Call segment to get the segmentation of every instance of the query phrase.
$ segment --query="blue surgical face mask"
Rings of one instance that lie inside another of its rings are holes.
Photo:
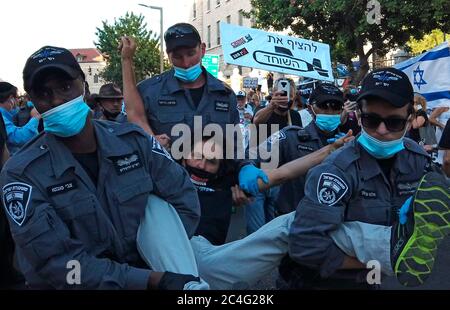
[[[406,131],[404,132],[402,137],[399,139],[391,141],[381,141],[370,136],[362,127],[361,134],[357,140],[360,145],[362,145],[367,152],[374,157],[378,159],[385,159],[393,157],[397,153],[404,149],[404,145],[403,142]]]
[[[316,124],[322,131],[327,132],[333,132],[341,123],[341,118],[340,114],[335,115],[321,114],[316,114],[314,110],[312,110],[314,114],[316,117],[315,122]]]
[[[202,69],[200,63],[197,64],[187,69],[185,69],[174,66],[175,73],[174,76],[178,79],[184,82],[188,83],[193,82],[199,77],[202,72]]]
[[[76,135],[81,132],[85,125],[87,116],[90,111],[88,106],[83,99],[84,95],[82,95],[70,101],[60,105],[42,114],[42,118],[44,123],[44,128],[45,132],[53,134],[60,137],[70,137]]]

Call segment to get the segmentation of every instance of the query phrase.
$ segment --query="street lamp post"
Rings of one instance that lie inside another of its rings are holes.
[[[152,6],[144,4],[138,4],[141,6],[146,7],[152,9],[159,10],[160,12],[160,73],[163,73],[164,69],[164,60],[163,41],[163,9],[162,7]]]

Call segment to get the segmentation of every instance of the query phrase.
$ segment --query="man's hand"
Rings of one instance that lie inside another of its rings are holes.
[[[242,167],[239,173],[239,185],[242,190],[247,193],[251,195],[255,196],[259,193],[258,180],[259,178],[266,184],[270,181],[267,176],[263,170],[256,168],[253,164],[249,164]]]
[[[233,205],[238,206],[242,206],[247,204],[251,202],[252,200],[251,198],[247,197],[243,191],[242,191],[238,185],[236,185],[231,187],[233,203]]]
[[[160,134],[162,135],[156,135],[155,138],[157,139],[161,146],[162,146],[166,149],[169,149],[170,147],[171,140],[170,137],[165,134]]]
[[[353,135],[353,131],[350,129],[347,134],[344,135],[343,133],[336,135],[335,140],[333,137],[334,140],[331,144],[334,150],[336,150],[341,147],[346,143],[351,141],[355,138]]]
[[[351,112],[355,111],[357,107],[357,103],[355,102],[349,101],[344,102],[343,113],[348,114]]]
[[[288,102],[289,100],[287,96],[285,96],[283,91],[276,91],[273,95],[273,96],[268,106],[272,111],[280,107],[288,107]]]
[[[135,41],[134,38],[126,36],[122,36],[120,40],[118,50],[120,51],[122,59],[133,59],[137,46]]]
[[[30,116],[37,119],[38,120],[42,119],[41,118],[41,116],[39,112],[34,108],[30,111]]]
[[[424,150],[429,153],[433,152],[436,149],[434,145],[423,145]]]
[[[183,290],[186,283],[194,281],[200,282],[200,278],[199,277],[195,277],[192,275],[188,275],[169,272],[164,272],[158,283],[157,288],[161,290]]]

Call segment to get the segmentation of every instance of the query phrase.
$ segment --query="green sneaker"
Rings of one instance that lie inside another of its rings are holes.
[[[444,176],[434,172],[429,172],[421,180],[414,196],[406,202],[400,211],[400,221],[392,228],[391,245],[391,260],[396,277],[401,284],[407,286],[415,286],[422,285],[428,277],[432,271],[439,243],[450,234],[450,184]]]

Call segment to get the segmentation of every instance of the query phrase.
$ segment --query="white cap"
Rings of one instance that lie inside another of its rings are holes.
[[[237,92],[234,94],[238,97],[246,97],[246,92],[241,90]]]

